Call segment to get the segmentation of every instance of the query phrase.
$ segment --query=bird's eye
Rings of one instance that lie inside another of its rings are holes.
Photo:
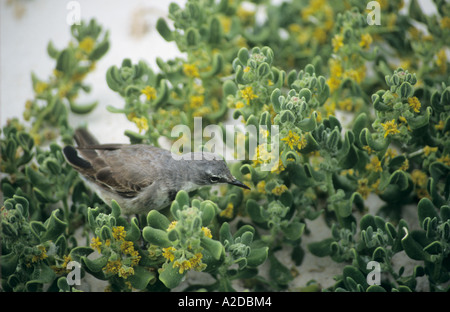
[[[210,177],[210,181],[211,183],[215,183],[219,182],[219,177],[213,176]]]

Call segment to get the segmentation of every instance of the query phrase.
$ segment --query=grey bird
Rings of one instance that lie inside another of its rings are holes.
[[[68,163],[79,172],[87,183],[107,205],[114,199],[120,205],[124,215],[147,213],[154,209],[159,210],[169,205],[175,198],[178,191],[183,190],[190,192],[202,186],[220,183],[226,183],[247,189],[251,188],[234,178],[224,160],[212,153],[202,152],[190,153],[190,160],[183,159],[179,160],[175,159],[170,151],[144,144],[100,144],[95,137],[84,128],[80,128],[75,131],[74,138],[77,144],[76,148],[72,146],[64,146],[63,153]]]

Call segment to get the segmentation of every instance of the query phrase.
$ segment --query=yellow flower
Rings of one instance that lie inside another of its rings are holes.
[[[409,161],[408,159],[404,159],[406,160],[404,161],[399,169],[405,171],[409,168]]]
[[[228,203],[227,207],[222,211],[220,212],[220,216],[223,217],[225,217],[231,219],[233,216],[234,207],[233,203]]]
[[[261,144],[257,146],[256,151],[256,156],[254,161],[253,159],[253,165],[256,165],[265,163],[271,160],[271,156],[270,152],[267,151],[267,145],[265,144]]]
[[[227,33],[230,31],[231,27],[231,18],[227,16],[221,15],[220,14],[219,18],[222,28],[226,34]]]
[[[416,194],[419,199],[426,198],[431,199],[431,198],[426,188],[420,188],[420,187],[415,189]]]
[[[195,269],[201,267],[202,261],[201,262],[203,255],[201,253],[197,253],[189,260],[191,264],[191,266]]]
[[[119,269],[118,276],[120,277],[124,277],[122,278],[127,279],[127,277],[134,275],[134,268],[125,266],[123,266]]]
[[[150,86],[146,86],[145,88],[141,90],[141,93],[146,95],[147,100],[149,101],[156,98],[156,89]]]
[[[247,66],[243,69],[244,73],[246,73],[250,71],[250,67],[248,66]]]
[[[139,130],[139,132],[140,134],[143,130],[146,131],[148,130],[148,122],[146,118],[144,117],[139,118],[137,117],[133,117],[131,121],[135,123]]]
[[[247,104],[249,104],[251,100],[252,100],[259,97],[253,93],[253,88],[251,86],[247,86],[249,87],[246,87],[242,90],[240,91],[241,95],[247,102]]]
[[[328,86],[329,84],[330,90],[331,92],[335,91],[340,86],[341,80],[334,76],[331,76],[327,81]]]
[[[372,157],[370,163],[366,165],[366,169],[370,171],[377,172],[381,172],[382,170],[381,161],[377,158],[379,157],[376,156]]]
[[[343,39],[345,38],[342,35],[336,34],[332,39],[333,52],[337,52],[340,48],[344,46]]]
[[[64,73],[63,72],[56,69],[53,70],[53,74],[56,78],[60,78],[63,77]]]
[[[370,146],[367,145],[362,147],[364,148],[362,149],[366,150],[369,155],[375,152],[374,151]]]
[[[255,15],[255,11],[249,10],[243,7],[244,6],[239,6],[236,12],[236,14],[239,19],[244,25],[253,24],[254,17]]]
[[[201,229],[206,237],[211,238],[212,238],[212,235],[210,229],[206,227],[202,227]]]
[[[412,108],[415,113],[419,113],[420,112],[421,104],[417,97],[413,96],[415,97],[412,97],[408,98],[408,102],[411,109]]]
[[[67,264],[72,261],[72,259],[70,255],[65,256],[63,257],[64,259],[64,263],[63,261],[62,267],[67,267]]]
[[[162,248],[163,253],[162,254],[163,257],[171,262],[173,261],[175,256],[174,255],[174,251],[176,251],[176,249],[172,247],[168,247],[166,248]]]
[[[445,29],[450,29],[450,17],[446,16],[441,19],[441,26],[443,29],[447,28]]]
[[[97,251],[99,254],[101,251],[100,247],[102,244],[102,242],[101,242],[99,237],[93,237],[91,240],[91,242],[90,247]]]
[[[93,38],[88,36],[89,37],[85,37],[79,44],[79,48],[83,51],[87,53],[93,52],[92,51],[94,47],[95,43],[95,42]]]
[[[354,169],[345,169],[341,171],[340,174],[340,175],[344,176],[346,175],[350,175],[348,176],[354,175]]]
[[[37,248],[38,248],[39,252],[39,254],[33,256],[31,261],[34,263],[35,263],[42,260],[46,259],[48,257],[46,249],[44,246],[39,245]]]
[[[244,107],[245,105],[242,101],[238,101],[236,104],[236,109],[239,109]]]
[[[369,187],[374,191],[374,192],[378,194],[380,193],[378,189],[379,187],[380,181],[382,180],[378,179]]]
[[[281,139],[281,141],[283,141],[292,149],[294,149],[294,146],[297,146],[299,143],[300,136],[296,133],[289,130],[289,132],[287,136]]]
[[[359,83],[364,79],[366,73],[366,69],[365,66],[361,66],[355,69],[350,69],[344,72],[344,78],[349,78]]]
[[[422,187],[426,185],[427,184],[428,176],[422,171],[418,169],[414,169],[411,174],[412,182],[416,185],[420,187]]]
[[[181,261],[181,262],[177,260],[177,261],[174,262],[173,266],[174,268],[178,267],[179,269],[179,273],[181,274],[185,273],[183,272],[189,270],[192,268],[192,265],[190,261],[186,260]]]
[[[171,230],[174,229],[178,222],[179,221],[172,221],[169,225],[168,229],[166,230],[169,231]]]
[[[199,73],[197,66],[193,64],[183,64],[183,73],[187,76],[193,78],[197,78],[200,76]]]
[[[191,115],[194,117],[200,117],[205,116],[211,113],[211,108],[209,107],[202,107],[198,109]]]
[[[353,103],[351,99],[349,98],[343,100],[338,102],[338,104],[339,108],[345,111],[347,111],[351,112],[353,109]]]
[[[49,86],[48,85],[48,84],[44,82],[40,82],[40,81],[35,84],[34,89],[37,94],[41,94],[42,93],[46,90],[47,90]]]
[[[191,109],[197,109],[201,107],[204,103],[204,97],[205,96],[201,95],[190,96],[190,101],[189,105]]]
[[[134,250],[130,255],[132,258],[131,264],[132,266],[136,266],[139,262],[141,258],[141,256],[140,256],[138,251]]]
[[[436,147],[431,147],[427,145],[423,148],[423,150],[425,155],[428,156],[433,152],[435,152],[439,149]]]
[[[288,26],[288,30],[291,32],[296,33],[300,33],[302,30],[301,26],[297,24],[291,24]]]
[[[106,266],[102,269],[107,273],[117,274],[119,271],[122,265],[122,264],[119,258],[118,260],[111,261],[111,260],[108,261]]]
[[[300,151],[301,150],[307,146],[307,141],[305,136],[301,135],[301,137],[298,143],[297,147]]]
[[[361,40],[359,44],[363,49],[368,49],[373,40],[370,34],[366,33],[366,34],[361,35]]]
[[[129,241],[123,241],[120,246],[121,251],[125,254],[131,255],[135,252],[133,242]]]
[[[450,155],[444,155],[446,156],[442,156],[438,158],[437,157],[437,161],[439,161],[443,163],[447,166],[450,166]]]
[[[436,64],[439,68],[441,72],[441,73],[445,73],[447,69],[447,58],[445,49],[441,49],[437,54],[437,57]]]
[[[114,226],[112,229],[112,234],[114,238],[115,239],[119,241],[124,240],[126,235],[126,232],[123,226]]]
[[[434,125],[434,126],[436,130],[440,130],[440,131],[444,129],[444,120],[441,120],[437,123],[439,124]]]
[[[256,187],[258,192],[264,194],[266,193],[265,189],[265,185],[266,185],[265,181],[260,181],[257,185]]]
[[[285,170],[286,169],[281,159],[280,160],[279,158],[278,163],[276,163],[271,169],[271,173],[274,173],[279,174]]]
[[[367,198],[371,191],[370,187],[368,185],[368,180],[366,179],[359,179],[358,182],[358,187],[357,191],[364,199],[368,199]]]
[[[381,123],[381,125],[383,128],[385,132],[384,137],[386,138],[387,136],[392,134],[393,135],[399,133],[401,133],[400,132],[397,127],[397,124],[396,124],[394,119],[390,121],[388,121],[385,123]]]
[[[72,261],[72,259],[70,255],[64,256],[63,255],[64,262],[61,264],[59,264],[52,266],[51,267],[54,272],[59,275],[65,274],[65,275],[69,273],[71,271],[67,269],[67,267],[68,263]]]
[[[391,158],[391,159],[395,157],[396,155],[397,157],[397,151],[390,148],[388,148],[386,152],[385,156]]]
[[[327,38],[327,34],[325,30],[322,28],[318,27],[314,29],[313,34],[313,38],[318,41],[318,42],[322,44],[326,42]]]
[[[276,186],[276,187],[272,189],[272,194],[279,196],[284,193],[284,192],[288,190],[287,186],[283,184],[284,185]]]

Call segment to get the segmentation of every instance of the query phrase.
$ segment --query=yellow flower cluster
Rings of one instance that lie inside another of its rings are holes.
[[[125,241],[126,232],[123,226],[116,226],[112,228],[112,235],[114,239],[114,246],[119,249],[123,256],[116,259],[109,259],[103,270],[105,273],[110,274],[117,275],[125,279],[130,276],[134,274],[134,266],[138,265],[141,258],[138,251],[134,250],[134,243],[130,241]],[[103,253],[103,247],[112,247],[112,243],[110,239],[108,239],[103,243],[99,237],[92,237],[90,247],[94,249],[99,253]],[[122,259],[124,255],[126,258],[126,260]]]
[[[200,253],[196,253],[196,254],[192,256],[189,260],[185,259],[186,260],[175,260],[173,265],[174,269],[175,267],[179,268],[179,273],[182,274],[186,271],[193,269],[198,271],[202,270],[204,266],[202,262],[202,257],[204,256]]]
[[[179,273],[182,274],[186,271],[193,269],[199,271],[203,270],[206,265],[202,263],[202,259],[203,255],[199,252],[193,254],[184,250],[178,250],[172,246],[162,248],[162,256],[169,262],[173,262],[173,268],[179,268]],[[212,238],[212,235],[210,229],[206,227],[202,227],[201,230],[205,237]],[[172,221],[169,225],[167,231],[173,230],[177,225],[179,221]],[[180,257],[176,260],[174,259]]]
[[[329,60],[330,74],[330,78],[326,81],[330,88],[331,92],[335,91],[340,85],[343,79],[348,78],[352,79],[357,83],[361,83],[364,78],[365,78],[366,74],[366,67],[363,65],[356,68],[351,68],[344,70],[341,59],[335,59],[333,58]]]
[[[183,73],[188,77],[192,78],[196,78],[200,77],[199,70],[197,66],[193,64],[183,64]]]
[[[205,237],[212,238],[212,235],[210,229],[206,227],[202,227],[201,229],[205,236]]]
[[[274,173],[279,174],[285,170],[286,168],[283,163],[281,159],[279,157],[278,163],[275,164],[271,169],[271,173]]]
[[[394,119],[390,121],[388,121],[385,123],[381,123],[381,125],[383,128],[385,133],[384,135],[385,139],[388,135],[394,135],[398,133],[400,133]]]
[[[258,182],[257,186],[255,187],[257,187],[257,191],[260,193],[264,194],[266,193],[265,188],[265,186],[266,184],[264,180],[259,182]]]
[[[38,253],[34,255],[33,254],[32,260],[31,258],[32,263],[37,263],[35,262],[41,261],[47,258],[48,257],[46,248],[44,246],[40,245],[38,247],[37,245]]]
[[[377,158],[379,157],[376,156],[372,157],[370,163],[366,165],[366,170],[372,171],[375,172],[381,172],[382,170],[381,161]]]
[[[369,49],[370,45],[371,44],[373,40],[370,34],[366,33],[362,35],[361,36],[361,40],[359,44],[363,49]]]
[[[234,207],[233,203],[230,202],[224,210],[220,212],[220,216],[223,217],[230,219],[233,217]]]
[[[94,38],[87,36],[79,43],[79,47],[83,52],[90,53],[93,51],[95,44]]]
[[[343,43],[344,38],[343,35],[337,34],[332,38],[333,53],[334,52],[338,52],[344,45],[344,41]]]
[[[437,158],[437,161],[439,161],[443,163],[447,166],[450,166],[450,155],[446,154],[448,155],[442,155],[441,157]]]
[[[422,171],[418,169],[414,169],[411,173],[411,178],[414,185],[414,190],[418,198],[422,198],[426,197],[430,198],[427,190],[427,186],[428,176]]]
[[[419,113],[420,112],[421,104],[417,97],[413,96],[415,97],[411,97],[407,100],[410,107],[411,108],[412,108],[415,113]]]
[[[255,93],[254,95],[253,88],[251,86],[247,86],[242,90],[240,91],[242,98],[244,98],[247,102],[247,104],[250,104],[250,101],[258,97]]]
[[[433,153],[437,152],[438,148],[436,147],[431,147],[427,145],[423,148],[423,149],[425,156],[429,156],[432,152]]]
[[[253,165],[255,166],[259,164],[263,164],[269,162],[271,159],[271,154],[267,149],[267,144],[261,144],[257,146],[256,151],[256,156],[254,161],[253,159]]]
[[[145,95],[148,101],[149,101],[156,98],[157,92],[155,88],[150,86],[146,86],[145,88],[141,90],[141,93]]]
[[[52,270],[57,274],[60,275],[64,274],[68,274],[70,271],[67,267],[69,262],[73,261],[72,260],[71,256],[69,255],[63,257],[63,262],[60,264],[51,266]]]
[[[36,83],[34,87],[34,90],[38,95],[41,94],[49,88],[49,87],[48,83],[42,82],[40,82],[40,81]]]
[[[447,55],[445,49],[441,49],[437,54],[436,64],[439,68],[441,73],[445,73],[447,70]]]
[[[202,95],[194,95],[190,97],[189,107],[194,110],[198,109],[203,106],[204,102],[204,96]]]
[[[288,190],[287,186],[283,184],[284,185],[276,186],[276,187],[272,189],[272,194],[279,196]]]
[[[358,179],[358,187],[357,191],[365,200],[368,197],[372,190],[369,185],[368,179],[364,178],[362,179]]]
[[[140,134],[143,131],[147,131],[149,127],[147,118],[143,117],[137,118],[139,117],[133,117],[131,121],[135,123],[138,128]]]
[[[302,135],[300,135],[290,130],[287,136],[281,139],[281,141],[285,142],[290,148],[290,149],[295,150],[295,148],[299,149],[300,150],[306,147],[307,143],[306,138]]]

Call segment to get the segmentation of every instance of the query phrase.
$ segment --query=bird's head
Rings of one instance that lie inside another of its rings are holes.
[[[193,157],[188,161],[188,165],[196,168],[197,175],[192,178],[195,183],[199,185],[211,185],[221,183],[226,183],[247,189],[251,189],[247,185],[236,179],[231,173],[227,165],[223,159],[219,156],[215,154],[211,153],[202,152],[201,155],[195,153],[191,153]]]

